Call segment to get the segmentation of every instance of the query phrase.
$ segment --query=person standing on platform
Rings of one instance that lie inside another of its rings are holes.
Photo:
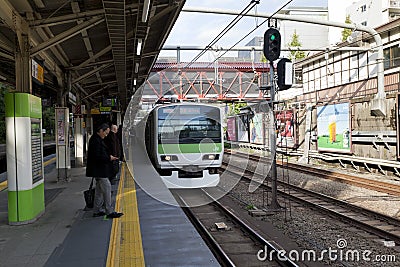
[[[125,161],[123,152],[122,141],[122,134],[123,128],[121,123],[118,128],[117,136],[119,141],[120,147],[120,161]]]
[[[118,129],[117,125],[112,124],[110,132],[104,140],[105,143],[108,149],[109,154],[119,159],[120,157],[120,145],[117,134],[118,130]],[[118,174],[119,170],[119,160],[116,160],[112,162],[112,174],[109,178],[111,183],[114,184],[116,180],[116,175]]]
[[[94,217],[102,216],[106,215],[107,218],[119,218],[124,214],[114,211],[112,206],[111,195],[111,184],[108,177],[112,175],[112,161],[118,161],[118,158],[109,154],[104,139],[110,131],[108,124],[104,123],[96,128],[96,133],[90,138],[89,143],[87,159],[86,176],[95,178],[96,182],[94,205]]]

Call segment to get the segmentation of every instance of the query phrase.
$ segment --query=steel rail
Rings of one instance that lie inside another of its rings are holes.
[[[281,250],[267,240],[255,230],[241,219],[234,213],[217,200],[215,199],[208,193],[205,190],[201,189],[202,194],[208,198],[212,201],[209,205],[213,205],[218,207],[222,212],[223,214],[227,216],[249,235],[250,239],[255,240],[270,251],[277,252]],[[189,219],[197,224],[201,225],[200,230],[201,232],[206,231],[205,236],[212,236],[205,226],[199,220],[194,212],[190,210],[189,206],[184,199],[180,195],[174,194],[179,201],[184,204],[184,212],[188,211],[187,216],[188,214]],[[281,266],[292,267],[297,267],[299,266],[285,255],[281,255],[277,258],[277,253],[273,253],[274,260]],[[212,242],[216,242],[213,246],[215,246],[218,250],[222,250],[222,256],[230,258],[227,254],[213,237],[211,237]],[[226,262],[230,265],[227,266],[236,266],[234,262],[230,259]]]
[[[349,203],[312,191],[302,188],[280,181],[278,181],[278,193],[280,197],[289,198],[300,203],[305,203],[340,218],[345,221],[351,223],[368,232],[386,239],[393,240],[396,244],[400,244],[400,236],[396,231],[400,226],[400,221],[392,217],[353,205]],[[224,172],[229,172],[235,175],[238,175],[247,180],[252,182],[258,183],[260,187],[267,188],[271,187],[261,182],[257,182],[257,179],[248,178],[244,173],[252,177],[257,174],[249,170],[244,170],[237,166],[229,165],[229,170],[225,168]],[[291,193],[286,193],[284,187],[290,188]],[[376,225],[376,220],[380,220],[380,224]],[[340,212],[341,209],[345,209],[345,211]],[[239,173],[234,172],[235,168]],[[224,168],[228,164],[223,164]]]
[[[290,170],[294,170],[300,172],[316,176],[325,178],[336,181],[340,180],[341,182],[380,192],[387,193],[396,196],[400,196],[400,184],[397,184],[380,181],[343,173],[326,170],[318,169],[314,167],[306,166],[302,164],[291,163],[284,163],[281,161],[277,161],[279,167],[283,167],[283,163]],[[261,157],[253,154],[249,155],[243,152],[238,151],[234,151],[234,155],[239,156],[244,155],[249,158],[253,158],[255,160],[263,162],[267,162],[268,158],[264,159]],[[225,153],[228,154],[232,153],[232,150],[225,149]]]

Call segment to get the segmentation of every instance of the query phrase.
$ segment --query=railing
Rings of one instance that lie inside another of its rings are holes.
[[[360,170],[360,166],[363,166],[368,172],[372,172],[372,167],[376,168],[381,174],[387,175],[389,170],[393,170],[393,173],[398,177],[400,177],[400,162],[396,161],[380,159],[361,157],[354,156],[350,155],[337,154],[329,153],[321,153],[317,151],[309,151],[309,158],[319,159],[328,162],[336,162],[340,164],[343,168],[347,168],[347,164],[349,164],[358,171]],[[262,145],[252,144],[248,143],[232,142],[239,147],[270,152],[269,148]],[[295,156],[299,157],[303,155],[303,151],[300,149],[291,151],[291,150],[286,151],[278,148],[276,153],[282,154],[286,154],[290,156]]]

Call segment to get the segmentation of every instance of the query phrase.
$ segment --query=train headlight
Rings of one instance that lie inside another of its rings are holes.
[[[161,157],[161,161],[178,161],[178,157],[175,155],[162,155]]]
[[[219,159],[219,155],[217,154],[207,154],[203,156],[203,160],[217,160]]]

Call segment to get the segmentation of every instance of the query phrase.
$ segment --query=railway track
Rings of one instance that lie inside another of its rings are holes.
[[[277,257],[276,251],[282,249],[276,245],[269,242],[230,210],[203,190],[197,190],[173,190],[174,196],[183,208],[188,217],[196,227],[207,243],[222,266],[300,266],[286,257]],[[197,206],[196,203],[210,203],[202,206]]]
[[[311,175],[317,176],[323,178],[341,182],[360,187],[373,190],[384,193],[390,194],[394,196],[400,196],[400,184],[390,183],[382,181],[365,178],[348,174],[319,169],[303,165],[292,163],[288,163],[277,160],[278,166],[284,166],[291,170],[304,173]],[[226,149],[225,153],[234,155],[239,157],[242,156],[261,163],[265,161],[259,156],[252,154],[249,155],[242,152],[227,150]]]
[[[400,244],[400,221],[392,217],[388,216],[341,201],[325,195],[321,194],[295,186],[278,180],[278,192],[279,196],[286,199],[290,199],[302,205],[306,204],[315,208],[323,212],[336,217],[362,230],[389,241],[393,241],[397,244]],[[223,170],[226,172],[230,172],[234,175],[239,175],[248,181],[255,178],[263,178],[249,170],[244,170],[237,166],[233,166],[230,164],[228,169]],[[260,187],[270,191],[270,188],[265,184],[260,184]],[[227,165],[223,163],[223,168],[227,168]]]

